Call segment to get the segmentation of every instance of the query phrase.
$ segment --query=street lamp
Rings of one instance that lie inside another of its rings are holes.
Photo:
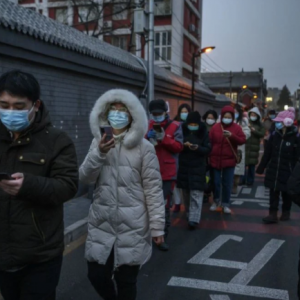
[[[192,85],[191,98],[192,110],[194,110],[194,99],[195,81],[195,59],[198,57],[202,57],[200,56],[204,53],[208,53],[215,49],[215,47],[213,46],[209,47],[202,48],[199,52],[193,53],[192,58]]]

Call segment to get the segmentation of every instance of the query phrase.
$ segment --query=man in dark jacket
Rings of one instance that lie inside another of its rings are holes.
[[[35,78],[30,74],[19,71],[12,71],[1,75],[0,80],[0,212],[0,290],[5,300],[16,300],[23,299],[38,300],[43,299],[51,300],[55,299],[55,291],[59,280],[64,246],[63,203],[71,198],[76,194],[78,181],[78,170],[75,149],[71,139],[63,132],[51,126],[49,114],[44,104],[40,99],[40,87]]]
[[[152,142],[155,147],[159,162],[161,174],[163,182],[163,190],[166,203],[166,215],[165,238],[167,237],[171,221],[170,220],[170,199],[176,182],[177,174],[178,155],[183,149],[183,140],[181,124],[178,122],[170,120],[169,116],[167,113],[168,108],[166,103],[164,100],[160,99],[151,101],[149,105],[149,110],[152,116],[152,120],[149,121],[149,130],[146,137]],[[169,247],[165,242],[159,245],[159,249],[163,251],[167,251]]]

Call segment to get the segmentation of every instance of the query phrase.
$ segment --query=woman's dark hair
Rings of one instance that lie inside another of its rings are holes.
[[[0,80],[0,94],[6,92],[12,96],[17,96],[27,98],[31,101],[35,102],[40,99],[40,86],[38,82],[33,75],[23,72],[19,70],[15,70],[7,72],[1,75]]]
[[[216,121],[218,119],[218,115],[216,111],[214,110],[209,110],[203,115],[202,120],[204,120],[204,122],[207,118],[209,114],[212,114]]]
[[[243,109],[241,105],[237,104],[235,104],[235,111],[236,109],[239,114],[239,117],[237,118],[236,123],[240,124],[240,125],[242,124],[243,116]]]
[[[181,111],[184,107],[185,108],[188,110],[189,114],[192,110],[190,106],[191,105],[189,105],[185,103],[183,104],[181,104],[178,108],[177,114],[175,118],[173,119],[177,121],[182,121],[180,117]]]

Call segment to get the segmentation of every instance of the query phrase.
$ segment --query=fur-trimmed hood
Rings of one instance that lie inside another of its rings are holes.
[[[128,132],[124,137],[123,144],[125,147],[130,149],[136,147],[143,139],[148,129],[148,121],[146,113],[144,108],[139,100],[133,93],[126,90],[120,89],[112,89],[103,94],[96,102],[94,106],[90,115],[90,125],[91,131],[96,140],[99,141],[101,140],[100,126],[108,124],[107,117],[106,113],[109,105],[113,103],[122,103],[126,106],[130,113],[132,117],[132,121],[131,126]]]

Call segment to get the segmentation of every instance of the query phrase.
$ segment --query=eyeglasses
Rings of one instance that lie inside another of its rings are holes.
[[[118,108],[114,106],[111,106],[110,109],[110,111],[115,111],[124,112],[128,113],[129,111],[126,107],[122,107]]]

